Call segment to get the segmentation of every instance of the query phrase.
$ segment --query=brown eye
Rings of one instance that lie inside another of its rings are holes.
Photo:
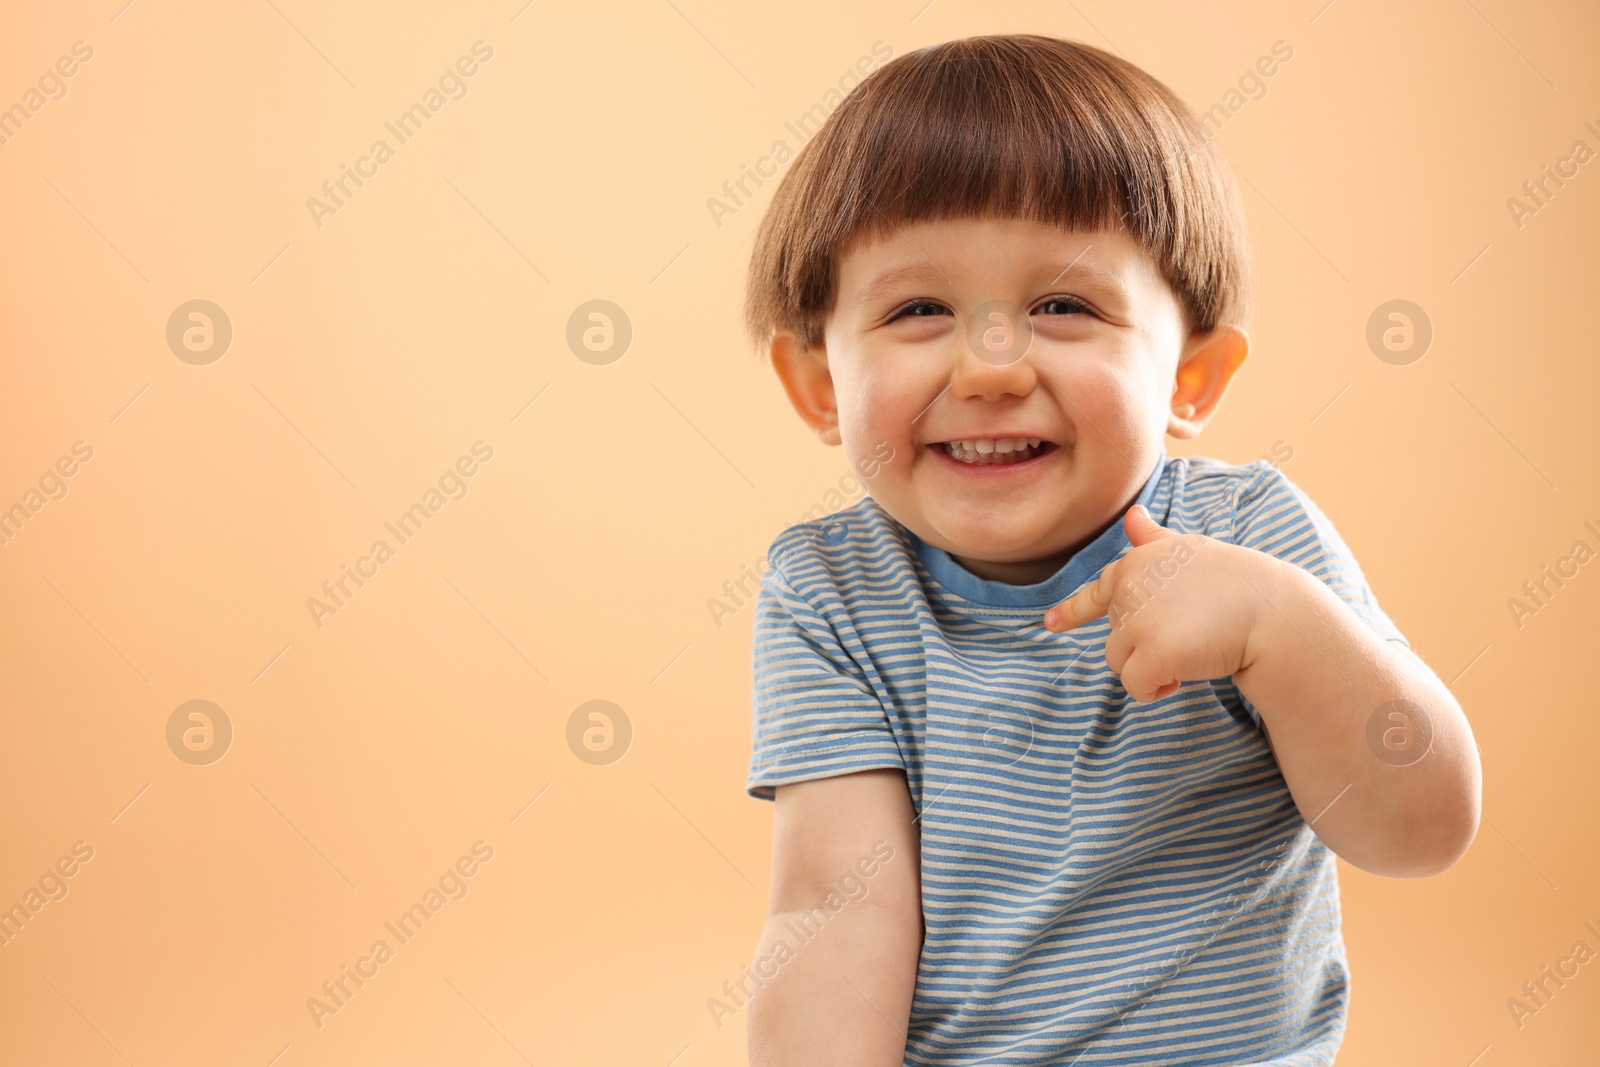
[[[1055,314],[1067,314],[1090,313],[1088,305],[1076,299],[1064,297],[1053,297],[1041,304],[1035,313]]]
[[[935,302],[923,300],[908,304],[894,312],[887,321],[892,322],[904,317],[930,317],[946,313],[947,309]]]

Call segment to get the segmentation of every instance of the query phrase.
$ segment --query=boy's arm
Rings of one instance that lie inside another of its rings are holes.
[[[1300,565],[1256,548],[1166,529],[1137,504],[1124,517],[1132,548],[1045,616],[1046,627],[1058,632],[1110,616],[1105,659],[1133,700],[1158,701],[1186,682],[1228,677],[1259,715],[1287,786],[1306,821],[1334,853],[1366,871],[1392,877],[1424,877],[1445,871],[1465,853],[1477,831],[1482,772],[1469,724],[1447,687],[1401,642],[1387,639],[1322,579]],[[1339,568],[1347,581],[1360,577],[1350,564]],[[1320,534],[1333,544],[1330,527]]]
[[[1401,644],[1377,634],[1324,583],[1299,567],[1271,560],[1269,577],[1255,579],[1261,600],[1244,657],[1249,666],[1233,675],[1235,686],[1256,706],[1287,785],[1308,823],[1336,854],[1368,872],[1393,877],[1425,877],[1449,869],[1469,847],[1478,827],[1482,771],[1469,724],[1449,690],[1422,660]]]
[[[922,939],[919,837],[905,776],[899,770],[870,770],[782,786],[776,788],[772,880],[767,917],[751,969],[767,981],[750,1001],[747,1014],[749,1062],[752,1067],[901,1067]]]

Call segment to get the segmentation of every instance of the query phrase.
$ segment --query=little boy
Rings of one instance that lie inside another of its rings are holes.
[[[1213,415],[1247,352],[1248,259],[1237,188],[1193,116],[1164,85],[1115,55],[1050,37],[1017,35],[963,39],[900,56],[861,82],[792,163],[758,232],[747,297],[747,322],[804,423],[853,463],[875,456],[867,498],[827,519],[785,529],[770,549],[754,629],[754,744],[747,791],[776,803],[770,914],[748,977],[750,1062],[760,1065],[975,1064],[1331,1064],[1343,1033],[1349,993],[1334,854],[1379,875],[1422,878],[1448,869],[1477,831],[1481,769],[1460,707],[1381,609],[1333,524],[1273,463],[1168,458],[1163,438],[1193,439]]]

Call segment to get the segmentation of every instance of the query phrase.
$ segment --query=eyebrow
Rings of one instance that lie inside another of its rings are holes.
[[[1070,261],[1051,278],[1051,284],[1065,276],[1078,276],[1119,293],[1125,292],[1127,287],[1123,284],[1120,274],[1095,260],[1084,258],[1093,246],[1086,246],[1074,259]]]
[[[1128,289],[1118,273],[1093,260],[1086,259],[1081,251],[1077,258],[1059,266],[1055,260],[1035,263],[1032,274],[1042,277],[1049,272],[1049,284],[1054,284],[1064,278],[1077,278],[1109,290],[1119,295],[1125,295]],[[855,303],[858,308],[875,302],[903,282],[936,280],[948,282],[948,278],[928,261],[888,269],[881,273],[862,290]]]
[[[948,279],[929,262],[924,261],[886,270],[880,274],[862,290],[855,303],[858,308],[875,302],[896,286],[906,281],[933,280],[948,281]]]

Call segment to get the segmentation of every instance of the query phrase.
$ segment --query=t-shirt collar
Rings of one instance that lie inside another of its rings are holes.
[[[1041,582],[1030,584],[1014,584],[978,577],[954,560],[945,550],[925,543],[913,533],[907,532],[920,560],[939,585],[969,601],[989,607],[1046,608],[1064,600],[1115,558],[1129,543],[1120,515],[1101,534],[1070,557],[1057,572]],[[1167,457],[1163,442],[1153,468],[1135,502],[1150,508],[1166,465]]]

